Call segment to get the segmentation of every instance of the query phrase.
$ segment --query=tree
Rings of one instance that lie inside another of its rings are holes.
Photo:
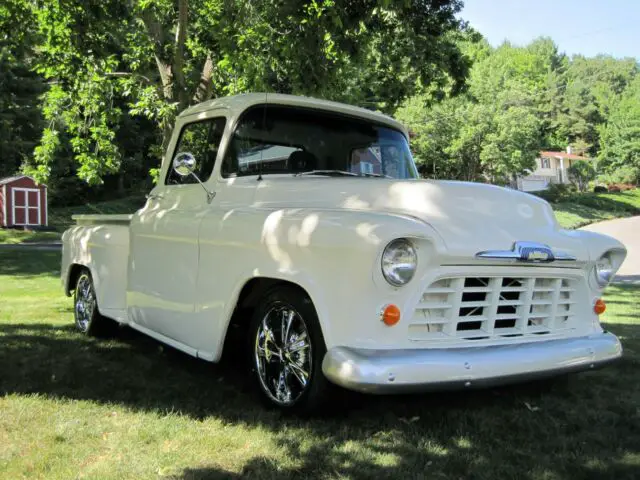
[[[396,112],[396,116],[407,124],[413,133],[412,149],[424,175],[436,178],[489,181],[505,184],[512,182],[514,176],[532,168],[540,147],[544,130],[541,114],[540,95],[544,91],[548,75],[561,61],[552,42],[546,39],[536,41],[526,48],[520,48],[505,44],[492,51],[485,41],[467,37],[461,43],[461,51],[475,59],[470,73],[468,94],[434,104],[432,95],[424,94],[410,99]]]
[[[589,154],[595,155],[600,147],[600,140],[599,129],[608,117],[612,106],[637,74],[638,68],[636,59],[615,59],[610,56],[601,55],[593,58],[586,58],[582,56],[574,56],[568,66],[564,75],[563,110],[559,116],[556,137],[557,147],[563,148],[567,145],[577,143],[586,146]]]
[[[589,181],[595,179],[596,175],[596,171],[594,167],[591,162],[584,160],[578,160],[571,165],[568,170],[569,174],[577,181],[579,191],[583,192],[586,191]]]
[[[430,108],[425,107],[429,100],[419,97],[414,97],[405,103],[396,116],[407,125],[412,133],[412,148],[418,165],[423,175],[433,178],[457,179],[471,181],[488,181],[505,184],[510,183],[514,176],[532,168],[539,149],[540,139],[540,123],[536,116],[524,107],[513,106],[500,110],[491,105],[482,104],[466,96],[460,96],[442,102]]]
[[[619,99],[611,108],[608,120],[600,129],[602,148],[600,152],[600,165],[609,173],[621,168],[632,169],[640,173],[640,77],[636,77]],[[636,178],[636,182],[640,179]]]
[[[56,153],[68,135],[80,178],[95,184],[121,167],[123,156],[117,140],[119,130],[128,117],[144,116],[159,125],[160,148],[152,149],[157,157],[166,147],[175,114],[189,105],[214,97],[252,90],[305,94],[363,104],[389,112],[419,85],[451,86],[453,92],[462,88],[468,65],[455,44],[455,35],[463,24],[454,17],[463,4],[458,0],[429,0],[394,2],[386,0],[281,0],[276,3],[265,0],[78,0],[48,0],[37,11],[38,26],[44,41],[40,46],[39,71],[52,85],[45,98],[44,113],[48,123],[28,171],[43,180],[48,176]]]

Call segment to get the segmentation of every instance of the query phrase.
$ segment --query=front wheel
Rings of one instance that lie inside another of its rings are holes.
[[[297,289],[283,286],[271,290],[265,297],[255,312],[250,329],[249,358],[253,376],[259,388],[262,398],[270,405],[286,411],[309,412],[318,408],[327,395],[330,385],[322,372],[322,362],[326,348],[315,310],[310,299]]]

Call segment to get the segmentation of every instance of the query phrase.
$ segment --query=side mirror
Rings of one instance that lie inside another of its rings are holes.
[[[196,160],[192,153],[187,152],[183,152],[178,154],[174,157],[173,164],[173,168],[176,173],[182,177],[190,175],[194,173],[196,166]]]
[[[172,165],[175,172],[182,177],[192,175],[205,191],[207,195],[207,203],[211,203],[211,202],[215,196],[215,192],[209,191],[203,183],[195,173],[196,161],[194,155],[188,152],[181,152],[174,157]]]

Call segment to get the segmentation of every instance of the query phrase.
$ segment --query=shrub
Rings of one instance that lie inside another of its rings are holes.
[[[586,191],[587,187],[589,181],[593,180],[596,176],[596,171],[591,162],[584,160],[578,160],[571,165],[568,170],[570,174],[577,183],[581,192]]]
[[[593,192],[596,193],[607,193],[608,191],[607,187],[605,186],[598,185],[593,188]]]
[[[635,185],[627,183],[611,183],[608,188],[609,192],[618,192],[632,190],[636,188]]]
[[[568,198],[572,193],[576,191],[576,187],[572,185],[564,184],[551,184],[546,190],[535,192],[536,195],[552,203],[556,203]]]

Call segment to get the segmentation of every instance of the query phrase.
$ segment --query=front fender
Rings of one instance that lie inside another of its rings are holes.
[[[403,215],[356,211],[311,209],[305,208],[271,210],[253,209],[227,211],[221,221],[214,222],[212,218],[203,220],[200,235],[200,272],[211,277],[199,283],[197,310],[212,309],[211,317],[220,319],[217,326],[218,352],[221,348],[224,336],[242,288],[252,278],[265,277],[287,281],[298,285],[308,293],[316,309],[327,347],[354,340],[353,335],[367,337],[366,330],[355,324],[356,319],[365,316],[376,322],[381,302],[394,298],[400,301],[407,295],[405,291],[391,286],[381,277],[380,258],[385,246],[394,238],[407,237],[414,239],[420,254],[418,278],[429,268],[429,259],[437,256],[434,252],[444,252],[444,244],[433,228],[421,220]],[[348,319],[352,319],[350,324],[344,322]]]

